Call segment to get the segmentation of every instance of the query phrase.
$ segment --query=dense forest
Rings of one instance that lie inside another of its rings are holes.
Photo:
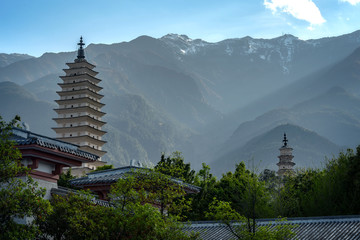
[[[350,149],[329,160],[323,169],[303,169],[283,177],[278,177],[273,170],[265,170],[258,173],[255,167],[248,170],[243,162],[236,164],[233,171],[228,172],[218,179],[212,175],[210,167],[204,163],[198,173],[186,162],[180,152],[175,152],[169,156],[162,155],[155,168],[145,172],[135,172],[120,180],[112,187],[110,194],[110,207],[96,205],[90,202],[93,197],[90,192],[82,191],[64,196],[54,195],[50,201],[43,199],[44,190],[38,188],[37,183],[29,177],[22,180],[16,176],[28,174],[30,170],[20,165],[21,154],[9,138],[12,126],[17,123],[17,119],[7,123],[0,118],[0,157],[0,183],[7,186],[0,189],[0,239],[7,239],[197,239],[197,235],[183,232],[181,228],[190,221],[201,220],[219,220],[231,226],[231,220],[243,221],[244,229],[233,234],[239,239],[262,239],[255,237],[269,229],[255,229],[255,219],[266,218],[320,216],[360,214],[360,208],[356,201],[360,196],[360,146],[354,151]],[[184,182],[201,187],[200,193],[187,195],[181,185],[171,184],[170,177],[180,179]],[[276,231],[274,235],[267,232],[268,239],[283,239],[287,236],[291,236],[291,229],[285,227]],[[71,172],[61,174],[59,185],[70,187]],[[15,220],[30,216],[33,220],[21,225]],[[161,207],[155,209],[154,203]]]

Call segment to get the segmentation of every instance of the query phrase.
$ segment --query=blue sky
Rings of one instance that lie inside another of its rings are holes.
[[[158,38],[169,33],[185,34],[193,39],[200,38],[210,42],[215,42],[230,38],[240,38],[246,36],[257,38],[273,38],[286,33],[294,35],[302,39],[314,39],[324,37],[336,36],[352,32],[360,29],[360,0],[215,0],[88,0],[0,0],[0,53],[25,53],[35,56],[39,56],[46,52],[76,51],[78,39],[82,35],[86,44],[95,43],[104,43],[108,44],[131,40],[142,35],[146,35]]]

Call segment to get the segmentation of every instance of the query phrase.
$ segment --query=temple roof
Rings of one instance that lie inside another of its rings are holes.
[[[360,231],[360,215],[353,216],[338,216],[318,217],[296,218],[289,218],[285,223],[296,226],[293,230],[296,235],[293,239],[303,240],[316,239],[325,239],[329,240],[342,239],[342,240],[359,239]],[[193,222],[185,227],[183,231],[189,232],[193,231],[200,234],[200,239],[213,240],[219,240],[217,239],[227,240],[234,239],[234,236],[226,225],[223,223],[215,221],[205,221],[203,222]],[[257,226],[264,226],[270,224],[271,228],[283,223],[285,222],[276,222],[275,219],[257,219]],[[241,223],[233,223],[238,225]]]
[[[78,145],[66,142],[52,138],[33,133],[29,131],[14,127],[12,130],[12,138],[17,146],[30,145],[36,145],[47,148],[61,151],[62,152],[70,154],[88,159],[90,161],[95,161],[99,158],[97,155],[80,150]]]
[[[151,169],[141,167],[133,166],[125,166],[127,167],[122,167],[114,169],[110,169],[101,171],[97,171],[90,173],[88,173],[86,177],[79,178],[72,180],[71,179],[71,184],[75,186],[79,186],[98,185],[111,184],[116,183],[118,179],[122,179],[127,177],[129,173],[130,174],[134,173],[134,171],[141,170],[146,171]],[[184,182],[182,180],[174,178],[170,178],[173,182],[182,186],[185,188],[195,192],[199,192],[201,188]]]

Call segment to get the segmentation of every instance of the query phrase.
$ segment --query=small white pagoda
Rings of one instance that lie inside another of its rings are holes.
[[[278,156],[279,160],[280,161],[276,164],[279,168],[277,172],[278,175],[281,176],[287,175],[289,174],[293,174],[294,172],[293,168],[295,164],[292,160],[294,157],[292,154],[292,152],[293,148],[289,147],[287,143],[288,141],[287,136],[286,138],[286,133],[284,133],[283,146],[279,149],[280,151],[280,156]]]

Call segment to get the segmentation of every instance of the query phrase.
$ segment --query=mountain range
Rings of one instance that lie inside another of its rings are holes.
[[[107,125],[105,139],[108,143],[104,147],[108,152],[104,160],[117,166],[126,165],[134,158],[149,165],[156,164],[162,152],[169,153],[176,150],[182,151],[186,160],[191,162],[195,168],[199,168],[202,162],[208,162],[217,175],[234,168],[236,162],[253,160],[261,169],[266,168],[276,169],[276,153],[281,145],[283,131],[288,131],[289,144],[293,146],[298,167],[321,167],[326,156],[330,157],[342,149],[357,146],[360,129],[359,93],[360,87],[360,30],[343,36],[303,41],[292,35],[285,35],[272,39],[256,39],[249,37],[229,39],[213,44],[199,39],[193,40],[184,35],[170,34],[158,39],[141,36],[129,42],[110,44],[91,44],[85,48],[86,59],[96,66],[103,90]],[[58,86],[66,62],[72,62],[76,55],[75,51],[63,53],[45,53],[39,58],[18,54],[14,55],[0,54],[0,114],[8,119],[15,114],[21,115],[23,120],[29,124],[32,131],[54,137],[52,130],[55,104],[54,100],[58,99],[56,92],[60,90]]]

